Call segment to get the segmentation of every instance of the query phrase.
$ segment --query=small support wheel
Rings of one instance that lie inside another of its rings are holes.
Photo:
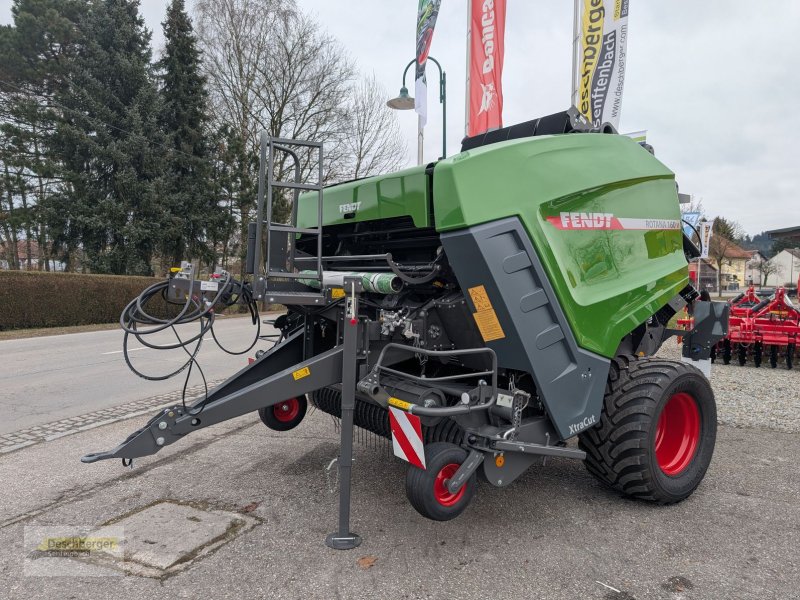
[[[723,342],[723,352],[722,356],[723,358],[723,364],[728,365],[731,361],[731,345],[730,340],[726,338]]]
[[[717,354],[717,345],[713,345],[711,348],[710,353],[710,360],[712,364],[716,362]]]
[[[425,446],[426,470],[413,466],[409,467],[406,480],[406,494],[411,505],[423,516],[431,520],[442,521],[450,520],[460,515],[466,508],[474,496],[477,480],[474,472],[454,495],[447,488],[447,482],[457,471],[468,455],[465,450],[454,444],[443,442],[436,442]]]
[[[776,368],[778,363],[778,346],[773,344],[770,348],[770,355],[769,360],[771,368]]]
[[[786,354],[786,365],[787,369],[793,369],[793,361],[795,349],[795,344],[790,343],[787,347]]]
[[[755,367],[758,368],[761,366],[762,362],[763,350],[763,346],[761,342],[756,342],[753,353],[753,359]]]
[[[277,431],[287,431],[296,427],[303,419],[307,411],[307,400],[305,396],[300,396],[283,401],[268,407],[262,408],[258,410],[259,416],[264,425],[270,429]]]
[[[738,344],[738,361],[740,366],[744,366],[747,361],[747,347],[743,344]]]

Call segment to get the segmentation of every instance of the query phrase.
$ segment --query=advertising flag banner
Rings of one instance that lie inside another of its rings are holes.
[[[701,232],[698,227],[698,223],[701,216],[701,212],[684,212],[681,216],[684,223],[683,228],[684,233],[691,239],[696,231],[699,236]]]
[[[707,259],[709,256],[710,241],[713,234],[712,229],[712,222],[702,222],[700,231],[702,243],[701,255],[700,258],[703,259]]]
[[[629,0],[576,0],[575,30],[573,65],[573,106],[596,127],[610,122],[615,128],[619,128],[625,73],[628,24]]]
[[[642,131],[631,132],[624,135],[630,138],[634,141],[641,144],[647,143],[647,130],[640,130]]]
[[[441,0],[419,0],[416,39],[416,66],[415,89],[415,109],[421,120],[421,124],[424,128],[427,121],[427,85],[425,68],[439,11]]]
[[[504,56],[504,39],[506,15],[506,0],[470,0],[470,21],[468,99],[467,136],[473,136],[502,127],[503,96],[502,87],[502,76]]]

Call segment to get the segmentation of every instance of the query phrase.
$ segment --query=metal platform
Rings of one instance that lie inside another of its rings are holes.
[[[261,132],[256,225],[254,235],[253,268],[256,298],[275,304],[308,305],[325,305],[330,297],[323,291],[313,289],[303,284],[299,279],[309,279],[309,274],[301,275],[296,271],[296,240],[299,235],[317,237],[316,255],[304,255],[304,270],[315,270],[315,279],[322,280],[322,243],[323,143],[272,137]],[[297,227],[299,197],[301,192],[316,192],[317,204],[317,222],[315,227]],[[281,190],[291,190],[291,209],[288,223],[275,221],[275,200],[282,199]],[[316,160],[317,179],[315,183],[303,182],[302,162],[299,153],[305,151]],[[290,158],[293,164],[294,181],[283,181],[275,171],[285,167],[285,163]]]

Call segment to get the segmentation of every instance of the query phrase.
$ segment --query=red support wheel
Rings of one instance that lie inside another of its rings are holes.
[[[425,446],[426,470],[410,465],[406,480],[406,494],[413,507],[423,516],[432,520],[443,521],[455,518],[465,510],[474,495],[477,482],[474,472],[456,493],[452,493],[447,489],[447,484],[467,457],[467,452],[456,444],[437,442]]]
[[[283,401],[271,406],[259,409],[258,413],[264,425],[273,430],[278,431],[287,431],[296,427],[303,419],[307,410],[307,401],[304,395]]]

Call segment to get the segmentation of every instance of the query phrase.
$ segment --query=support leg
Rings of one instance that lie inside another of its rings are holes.
[[[356,361],[359,324],[358,319],[357,296],[354,292],[348,299],[344,321],[343,358],[341,413],[341,433],[340,454],[338,463],[339,475],[339,522],[338,531],[330,534],[326,538],[326,545],[334,549],[347,550],[361,545],[361,537],[350,531],[350,506],[352,461],[356,374]]]

